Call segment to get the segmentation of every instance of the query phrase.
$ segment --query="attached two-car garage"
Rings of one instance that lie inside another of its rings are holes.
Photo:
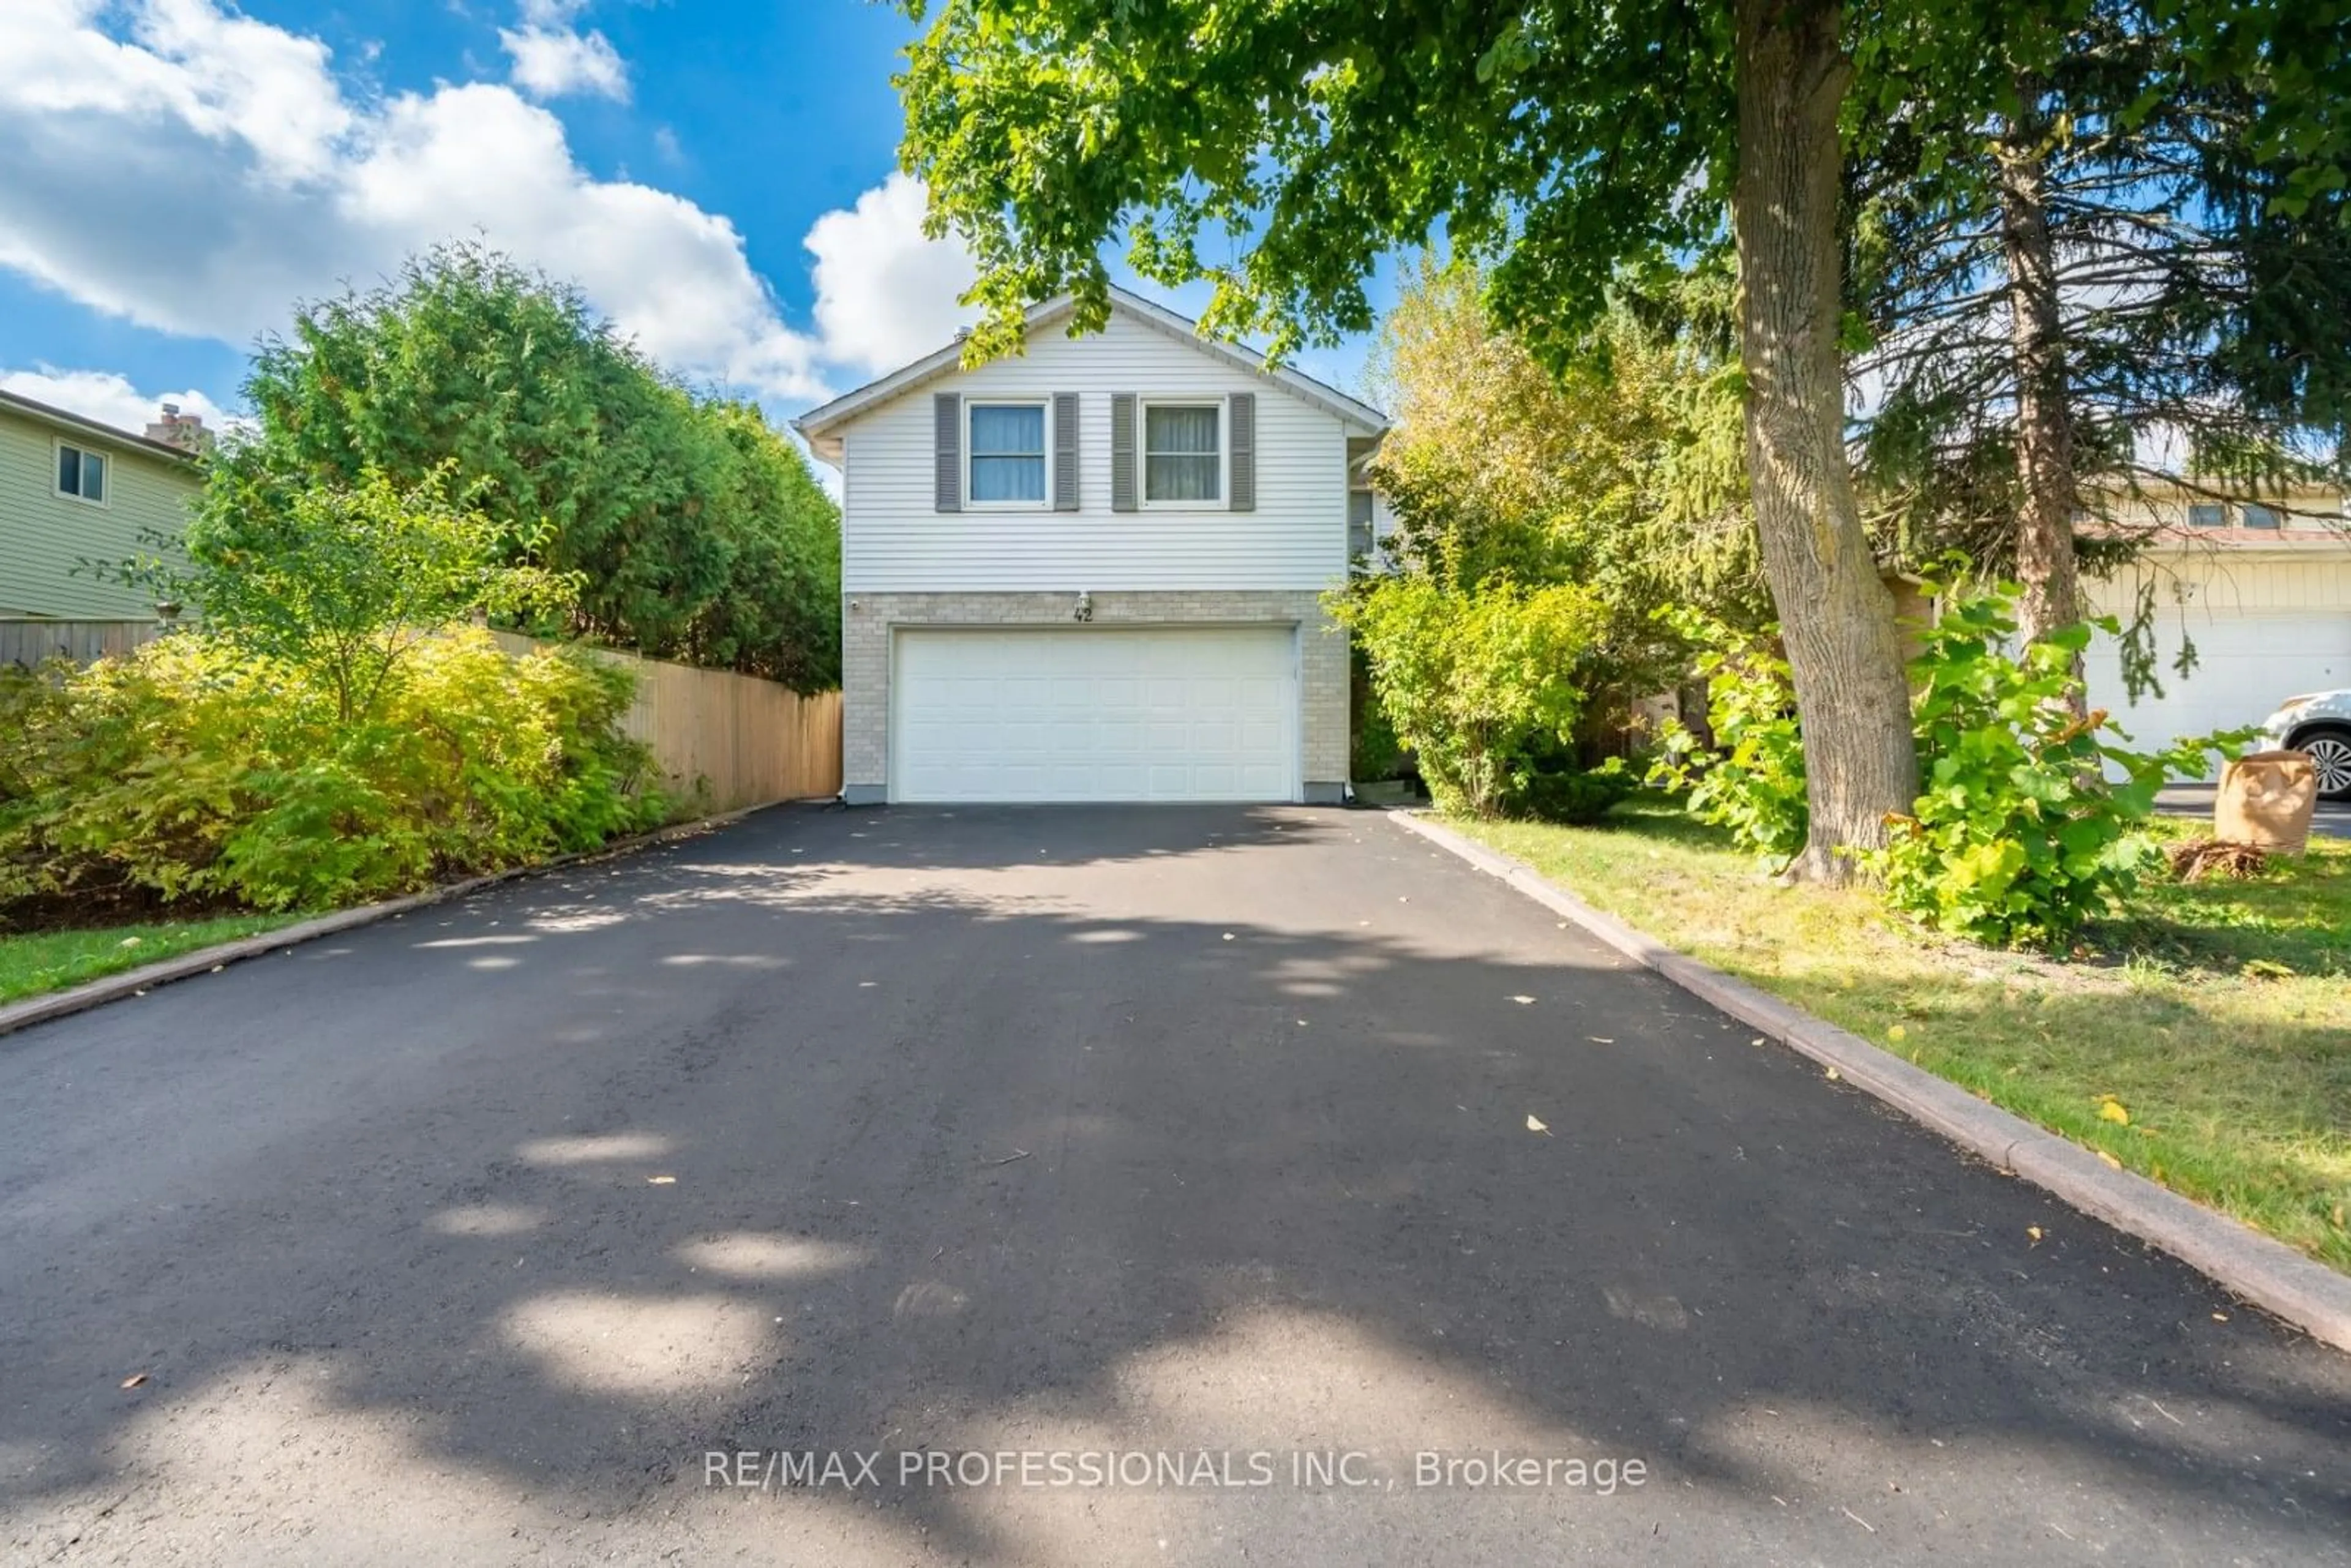
[[[1285,625],[1236,626],[898,629],[893,652],[890,799],[904,801],[1286,801],[1300,799],[1298,629]]]
[[[2247,542],[2241,534],[2228,541],[2199,540],[2158,546],[2136,569],[2084,585],[2095,610],[2130,623],[2144,592],[2153,597],[2153,649],[2160,691],[2131,695],[2123,677],[2121,651],[2115,640],[2102,634],[2088,651],[2086,674],[2090,703],[2108,710],[2138,750],[2155,750],[2182,738],[2256,725],[2290,695],[2351,686],[2351,550],[2334,536],[2314,534]],[[2184,646],[2195,649],[2193,666],[2185,675],[2173,667]]]

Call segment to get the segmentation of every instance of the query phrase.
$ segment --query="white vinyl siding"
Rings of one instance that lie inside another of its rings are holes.
[[[844,426],[843,591],[1318,590],[1343,580],[1347,564],[1346,424],[1270,380],[1115,311],[1102,333],[1072,340],[1059,327],[1040,331],[1023,353],[925,383],[857,416]],[[1078,394],[1079,510],[989,507],[945,514],[936,509],[933,392],[956,392],[969,402]],[[1111,396],[1118,392],[1161,403],[1218,403],[1233,392],[1257,394],[1255,510],[1238,513],[1217,504],[1155,503],[1134,513],[1112,511]]]

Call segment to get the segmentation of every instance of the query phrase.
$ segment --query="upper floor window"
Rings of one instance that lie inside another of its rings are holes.
[[[99,453],[60,443],[57,446],[57,494],[99,504],[106,501],[108,476],[108,458]]]
[[[2217,503],[2194,503],[2188,507],[2188,519],[2189,526],[2197,528],[2220,528],[2227,525],[2227,509],[2223,505]]]
[[[1351,558],[1369,557],[1375,541],[1375,502],[1374,493],[1368,490],[1351,490],[1348,495],[1349,509],[1348,548]]]
[[[968,404],[969,499],[975,505],[1043,505],[1047,499],[1046,409],[1042,402],[1001,403],[975,402]]]
[[[1144,413],[1144,499],[1146,503],[1213,504],[1222,502],[1222,403],[1145,403]]]

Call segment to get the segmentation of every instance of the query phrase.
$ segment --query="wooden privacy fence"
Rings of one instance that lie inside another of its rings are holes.
[[[103,622],[36,619],[0,619],[0,665],[16,664],[30,667],[60,655],[80,665],[124,654],[161,634],[161,624],[153,621]]]
[[[789,800],[827,797],[840,793],[842,779],[841,695],[836,691],[804,697],[780,684],[729,672],[700,669],[597,648],[592,655],[629,670],[637,677],[636,695],[622,727],[650,748],[671,789],[684,798],[702,792],[710,810],[719,811]],[[493,633],[502,647],[517,655],[548,644],[503,631]]]

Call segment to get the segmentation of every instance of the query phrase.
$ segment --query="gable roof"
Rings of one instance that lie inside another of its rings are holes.
[[[168,456],[193,466],[196,456],[183,448],[149,438],[0,389],[0,411],[14,412],[78,436],[100,438],[143,454]]]
[[[1207,354],[1222,358],[1251,373],[1266,376],[1300,399],[1341,419],[1358,436],[1378,436],[1389,427],[1388,418],[1375,408],[1288,366],[1269,369],[1262,355],[1243,346],[1200,335],[1196,322],[1113,284],[1108,288],[1110,309]],[[960,369],[964,340],[958,340],[917,361],[804,413],[790,423],[819,456],[837,465],[841,459],[839,428],[864,412]],[[1025,337],[1068,317],[1075,308],[1074,297],[1066,294],[1030,308],[1023,320]]]

